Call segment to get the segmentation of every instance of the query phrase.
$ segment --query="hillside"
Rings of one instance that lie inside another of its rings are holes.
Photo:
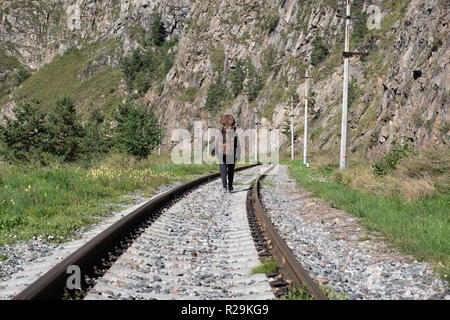
[[[131,55],[136,48],[143,47],[154,53],[152,60],[164,65],[163,70],[143,78],[145,91],[133,97],[147,103],[165,124],[166,132],[181,127],[192,130],[194,121],[202,119],[206,123],[209,114],[213,119],[226,110],[238,117],[240,127],[247,128],[253,125],[253,107],[257,108],[263,128],[282,128],[287,116],[285,112],[292,89],[300,96],[295,126],[297,148],[303,144],[303,119],[304,77],[308,58],[312,64],[309,72],[315,77],[311,83],[311,93],[315,94],[313,106],[309,111],[311,148],[315,150],[335,150],[339,149],[342,94],[344,20],[336,17],[337,10],[344,7],[343,1],[327,0],[314,1],[284,0],[278,1],[246,0],[147,1],[111,0],[107,1],[79,0],[7,1],[0,3],[0,102],[3,114],[10,114],[12,107],[23,99],[37,95],[45,109],[61,94],[66,93],[74,97],[79,110],[102,109],[106,112],[129,94],[120,61],[122,57]],[[441,145],[448,144],[450,131],[448,110],[450,95],[448,66],[450,59],[449,40],[449,2],[437,0],[391,0],[370,2],[356,0],[352,2],[352,14],[362,18],[352,22],[351,51],[368,50],[368,57],[350,59],[349,150],[370,158],[378,158],[390,149],[402,137],[406,137],[417,146]],[[157,14],[161,16],[168,46],[155,46],[152,37],[152,26]],[[365,22],[368,18],[367,7],[372,4],[379,6],[381,13],[381,29],[368,30]],[[32,74],[19,85],[16,75],[24,68]],[[164,148],[170,148],[170,134],[165,137]]]

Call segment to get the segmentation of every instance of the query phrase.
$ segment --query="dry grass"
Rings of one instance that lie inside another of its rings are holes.
[[[349,156],[350,160],[346,169],[338,170],[338,161],[335,153],[327,152],[311,154],[311,168],[321,171],[329,172],[333,180],[350,188],[358,190],[370,194],[393,197],[391,196],[397,196],[406,201],[414,201],[438,193],[450,193],[450,146],[440,146],[442,147],[424,148],[420,149],[416,155],[413,155],[403,160],[395,171],[385,176],[378,176],[374,174],[372,164],[366,160],[355,156]]]

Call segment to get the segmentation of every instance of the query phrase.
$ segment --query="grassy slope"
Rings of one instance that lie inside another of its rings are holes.
[[[94,61],[101,58],[106,55],[113,55],[114,50],[121,44],[116,40],[110,40],[106,42],[98,42],[90,45],[80,50],[73,50],[69,49],[65,54],[57,57],[51,62],[35,73],[17,89],[12,93],[18,101],[35,97],[40,98],[43,109],[48,110],[50,107],[59,96],[66,94],[73,97],[78,108],[82,111],[86,111],[94,106],[98,107],[107,112],[121,100],[121,96],[117,93],[117,89],[122,79],[122,73],[120,69],[115,69],[108,67],[104,70],[95,74],[83,81],[77,80],[77,75]],[[7,101],[7,97],[3,97],[0,101],[1,105]]]

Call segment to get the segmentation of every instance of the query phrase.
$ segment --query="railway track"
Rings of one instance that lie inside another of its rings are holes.
[[[266,165],[261,167],[252,166],[239,168],[236,176],[235,191],[230,194],[224,194],[217,174],[209,175],[179,186],[153,199],[104,231],[73,253],[17,295],[14,300],[67,299],[101,300],[106,299],[199,299],[203,300],[230,299],[272,299],[286,293],[289,288],[304,283],[316,299],[327,299],[308,277],[290,251],[281,239],[265,214],[258,195],[258,188],[261,168],[268,172],[272,167]],[[260,259],[272,255],[279,261],[280,268],[267,276],[263,274],[250,274],[252,269],[260,264]],[[77,266],[81,272],[80,287],[73,290],[67,289],[70,266]],[[254,180],[252,188],[247,187]]]

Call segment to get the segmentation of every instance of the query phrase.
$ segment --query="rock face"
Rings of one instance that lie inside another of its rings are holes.
[[[337,149],[339,145],[343,63],[344,20],[336,17],[337,10],[343,7],[343,1],[251,0],[179,0],[169,1],[155,0],[61,1],[51,0],[22,2],[7,0],[0,3],[0,49],[35,71],[69,48],[112,38],[120,39],[123,45],[121,56],[139,46],[139,34],[149,37],[153,13],[160,13],[169,39],[178,38],[175,63],[167,75],[164,86],[151,88],[144,98],[163,121],[167,130],[165,149],[170,147],[170,130],[181,127],[192,128],[194,121],[202,120],[206,126],[208,115],[205,105],[209,85],[221,79],[228,89],[232,86],[232,73],[239,59],[250,61],[260,74],[265,84],[255,99],[250,102],[245,92],[227,100],[222,108],[211,114],[213,121],[209,124],[215,127],[219,113],[230,112],[238,118],[238,125],[244,129],[253,126],[254,117],[253,108],[257,108],[263,129],[281,129],[288,114],[286,110],[290,97],[288,89],[297,91],[300,102],[295,111],[296,145],[303,145],[304,79],[307,59],[311,59],[317,49],[316,39],[320,36],[330,53],[321,63],[308,69],[315,78],[310,82],[315,101],[309,113],[309,127],[310,149]],[[359,36],[357,22],[352,22],[351,51],[368,49],[369,55],[364,61],[357,56],[350,59],[351,89],[352,103],[349,107],[348,143],[349,149],[375,158],[389,150],[398,138],[406,136],[417,145],[446,144],[449,140],[449,121],[448,108],[450,96],[448,64],[450,60],[449,39],[449,1],[432,0],[370,1],[356,0],[352,2],[352,14],[370,16],[369,5],[377,5],[381,19],[380,29],[365,30],[365,38]],[[98,61],[78,76],[81,81],[108,65],[118,66],[118,58]],[[192,99],[179,99],[187,89],[196,93]],[[289,140],[286,136],[282,136],[282,143]],[[243,87],[250,81],[247,76]]]

